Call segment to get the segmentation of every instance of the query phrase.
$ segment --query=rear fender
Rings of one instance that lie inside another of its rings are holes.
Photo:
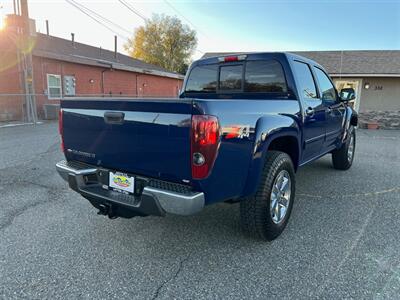
[[[259,184],[263,168],[266,158],[266,154],[271,143],[278,138],[285,137],[293,137],[297,142],[297,152],[299,158],[300,156],[300,149],[301,131],[297,122],[293,117],[282,115],[274,115],[272,116],[268,116],[262,117],[257,121],[253,151],[248,175],[243,193],[243,196],[251,195],[255,193]],[[298,161],[293,162],[296,171],[298,166]]]

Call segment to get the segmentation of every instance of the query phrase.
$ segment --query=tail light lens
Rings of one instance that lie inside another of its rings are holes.
[[[61,137],[61,151],[64,152],[65,150],[64,146],[63,133],[63,111],[61,108],[59,111],[59,133]]]
[[[192,120],[191,152],[192,166],[192,179],[203,179],[208,176],[213,166],[215,161],[219,143],[220,130],[218,120],[215,116],[203,115],[193,115]]]

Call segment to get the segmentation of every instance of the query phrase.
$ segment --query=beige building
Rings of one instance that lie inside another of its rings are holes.
[[[326,68],[333,80],[338,90],[344,87],[351,87],[355,89],[356,93],[356,98],[354,104],[354,108],[359,112],[360,118],[360,127],[364,126],[370,122],[378,122],[380,128],[396,129],[400,129],[400,50],[370,50],[366,51],[316,51],[294,52],[297,54],[307,57],[316,61]]]
[[[292,52],[311,59],[324,66],[332,78],[338,90],[347,87],[352,87],[356,92],[356,98],[353,104],[354,108],[359,112],[360,120],[360,126],[363,127],[368,123],[373,122],[378,122],[380,128],[395,129],[400,129],[400,50],[368,50],[364,51],[314,51]],[[215,56],[228,54],[230,53],[206,53],[203,57]]]

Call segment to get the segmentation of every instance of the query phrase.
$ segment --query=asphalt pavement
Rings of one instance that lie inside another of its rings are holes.
[[[238,204],[220,204],[208,207],[198,215],[188,217],[174,216],[109,220],[96,214],[96,210],[83,198],[67,188],[66,184],[56,173],[54,164],[63,158],[60,150],[56,123],[46,123],[41,125],[0,128],[0,298],[5,299],[105,299],[194,299],[198,298],[217,299],[225,298],[240,299],[339,299],[344,298],[367,299],[400,299],[400,131],[372,131],[358,130],[355,162],[349,171],[335,171],[328,156],[300,169],[297,175],[297,194],[290,222],[283,234],[273,242],[265,242],[247,237],[240,232]]]

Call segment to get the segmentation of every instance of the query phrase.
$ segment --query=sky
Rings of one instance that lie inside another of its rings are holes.
[[[148,18],[155,14],[175,15],[197,32],[198,46],[193,56],[194,59],[201,57],[205,52],[258,51],[355,50],[400,50],[400,0],[347,0],[318,0],[298,1],[294,0],[236,1],[175,1],[171,0],[153,1],[143,1],[125,0],[143,17]],[[125,53],[122,46],[126,39],[133,35],[135,28],[144,25],[145,21],[127,8],[117,0],[85,0],[77,1],[105,18],[113,21],[117,26],[108,24],[114,32],[97,23],[65,0],[28,0],[30,17],[36,20],[37,31],[46,33],[45,20],[49,20],[51,35],[69,39],[74,32],[76,41],[112,50],[114,49],[114,36],[117,31],[119,41],[118,48],[120,52]],[[13,12],[13,0],[0,0],[0,23],[2,16]]]

